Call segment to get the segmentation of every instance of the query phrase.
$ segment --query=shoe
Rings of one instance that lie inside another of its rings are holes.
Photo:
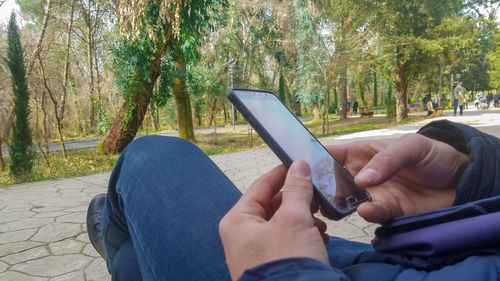
[[[105,253],[104,246],[102,238],[101,229],[101,216],[103,207],[106,200],[107,194],[99,194],[94,197],[91,201],[88,208],[86,220],[87,230],[90,241],[99,254],[105,259]]]

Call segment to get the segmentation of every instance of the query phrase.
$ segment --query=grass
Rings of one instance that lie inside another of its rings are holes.
[[[0,172],[0,186],[65,177],[83,176],[106,171],[111,171],[118,158],[118,155],[105,155],[95,149],[88,150],[79,150],[67,151],[68,155],[68,160],[64,160],[60,152],[53,152],[48,155],[50,164],[50,170],[40,153],[37,154],[32,174],[26,178],[17,179],[10,175],[8,168]],[[238,132],[223,132],[215,134],[196,134],[197,146],[207,154],[211,155],[238,151],[265,146],[265,144],[255,131],[252,131],[251,137],[249,131],[242,131]],[[345,134],[387,127],[421,120],[424,118],[411,118],[403,122],[396,123],[394,118],[381,117],[376,117],[367,118],[349,118],[345,120],[335,119],[329,120],[329,133],[322,136],[322,121],[313,121],[304,123],[315,136],[320,137]]]
[[[19,183],[36,181],[59,178],[60,177],[67,177],[82,176],[111,170],[118,159],[119,155],[105,155],[93,149],[94,150],[79,150],[67,151],[68,156],[68,160],[64,160],[60,152],[53,152],[48,154],[50,169],[46,164],[41,154],[37,152],[32,173],[27,177],[17,179],[10,175],[8,168],[0,172],[0,186],[9,185]]]

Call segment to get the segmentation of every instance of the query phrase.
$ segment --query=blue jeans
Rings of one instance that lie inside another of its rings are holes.
[[[454,109],[453,114],[456,115],[457,113],[458,103],[458,99],[454,99]]]
[[[216,165],[202,152],[190,142],[178,138],[155,136],[146,136],[138,139],[128,145],[117,162],[110,179],[106,203],[104,207],[101,224],[107,259],[107,267],[114,280],[230,280],[222,245],[218,233],[218,222],[239,198],[241,193]],[[372,250],[371,246],[367,244],[347,241],[336,238],[327,245],[332,264],[343,249],[356,250]]]

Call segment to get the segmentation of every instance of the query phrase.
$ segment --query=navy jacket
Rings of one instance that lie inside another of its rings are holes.
[[[383,226],[377,230],[374,246],[378,251],[347,251],[339,256],[334,267],[313,259],[303,258],[284,259],[264,264],[246,271],[240,279],[244,281],[253,280],[293,281],[306,280],[363,280],[403,280],[407,281],[420,280],[452,280],[456,281],[485,280],[500,280],[500,140],[469,126],[445,121],[432,122],[420,129],[418,133],[449,144],[459,151],[469,154],[471,160],[459,182],[454,207],[419,215],[402,218]]]

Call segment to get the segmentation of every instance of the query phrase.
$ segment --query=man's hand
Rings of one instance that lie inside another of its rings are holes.
[[[457,151],[447,144],[416,134],[409,134],[397,139],[391,139],[362,141],[336,146],[330,146],[328,149],[336,159],[344,165],[355,177],[355,181],[359,186],[367,188],[372,197],[372,201],[364,203],[358,207],[358,212],[365,220],[373,222],[383,222],[396,217],[424,212],[452,206],[455,196],[457,183],[463,171],[470,161],[468,156]]]
[[[233,280],[238,279],[245,270],[270,261],[294,257],[308,257],[328,263],[328,259],[324,243],[328,241],[328,237],[325,233],[326,229],[325,223],[313,217],[312,212],[316,208],[312,208],[313,190],[309,166],[303,161],[296,161],[291,165],[287,175],[285,166],[280,166],[259,178],[224,217],[220,222],[219,230],[225,253],[228,267]],[[284,188],[280,193],[285,175]]]

